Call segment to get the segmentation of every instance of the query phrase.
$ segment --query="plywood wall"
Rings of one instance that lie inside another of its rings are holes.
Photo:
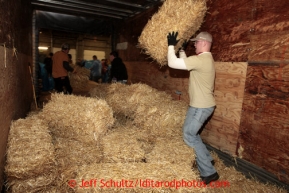
[[[206,126],[202,133],[203,140],[216,148],[221,150],[231,155],[236,155],[236,149],[239,132],[240,121],[241,117],[243,100],[247,68],[247,63],[235,62],[222,62],[216,62],[215,65],[216,71],[215,88],[215,92],[216,108],[214,113],[212,117]]]

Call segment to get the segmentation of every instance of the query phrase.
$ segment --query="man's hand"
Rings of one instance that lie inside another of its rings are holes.
[[[177,40],[178,32],[175,33],[174,30],[173,32],[168,34],[167,37],[168,42],[168,46],[172,45],[175,46],[178,42],[180,40]]]
[[[189,41],[185,40],[184,41],[181,47],[181,50],[186,50],[187,44],[188,46]]]

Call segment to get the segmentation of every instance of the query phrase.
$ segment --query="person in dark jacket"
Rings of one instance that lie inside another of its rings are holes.
[[[47,56],[44,60],[45,68],[47,72],[49,77],[53,76],[52,75],[52,61],[53,53],[49,53],[48,58]]]
[[[119,58],[118,53],[119,52],[113,51],[110,54],[111,67],[110,74],[110,75],[112,82],[118,82],[126,84],[125,83],[127,82],[128,76],[126,67],[121,58]]]

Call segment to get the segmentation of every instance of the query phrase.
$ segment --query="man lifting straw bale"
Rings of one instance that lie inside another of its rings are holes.
[[[183,49],[180,50],[180,58],[176,57],[174,49],[179,40],[177,40],[178,32],[172,32],[167,35],[168,47],[168,64],[171,68],[190,71],[189,86],[189,92],[190,102],[183,128],[183,136],[185,143],[194,149],[196,154],[196,160],[198,168],[199,169],[202,181],[207,184],[220,178],[213,165],[214,163],[213,159],[206,147],[203,143],[201,138],[198,133],[204,123],[214,111],[216,105],[213,92],[214,88],[215,73],[214,60],[210,51],[212,42],[212,36],[207,32],[201,32],[196,37],[190,40],[195,42],[195,51],[197,55],[193,56],[187,57]]]

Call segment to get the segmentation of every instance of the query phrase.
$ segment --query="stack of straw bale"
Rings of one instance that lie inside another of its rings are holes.
[[[184,120],[187,109],[187,104],[182,101],[173,101],[171,96],[164,92],[159,91],[145,84],[134,84],[130,85],[118,84],[111,84],[107,89],[107,95],[105,99],[112,108],[115,113],[121,113],[133,119],[135,124],[142,128],[152,130],[150,131],[156,135],[172,135],[176,132],[180,135],[181,130]]]
[[[108,130],[114,124],[113,111],[104,100],[93,98],[72,95],[56,94],[52,94],[50,102],[44,106],[43,110],[36,116],[41,119],[48,125],[53,137],[53,141],[55,149],[55,155],[57,162],[57,168],[59,175],[56,184],[60,192],[65,192],[69,191],[66,181],[62,181],[62,179],[73,178],[74,172],[68,172],[75,167],[88,164],[100,163],[103,159],[103,151],[100,142],[101,138]]]
[[[145,84],[139,84],[125,85],[120,83],[109,85],[106,89],[107,93],[107,97],[104,97],[107,102],[112,108],[115,113],[121,113],[133,119],[134,119],[134,123],[142,127],[154,129],[159,129],[156,134],[161,134],[163,129],[176,128],[180,128],[183,124],[188,105],[182,101],[173,101],[171,96],[166,93],[153,88]],[[94,88],[91,92],[91,97],[97,97],[100,95],[97,95],[98,88]],[[95,89],[97,91],[92,91]]]
[[[77,89],[81,90],[86,88],[89,80],[90,74],[90,70],[85,68],[86,67],[81,67],[77,65],[76,65],[72,67],[75,69],[75,73],[69,73],[69,77],[71,85],[73,89]]]
[[[180,126],[185,115],[185,107],[172,101],[169,96],[146,85],[139,84],[133,85],[113,84],[106,87],[107,96],[103,97],[109,99],[112,108],[102,99],[88,98],[70,95],[56,94],[52,95],[51,100],[44,108],[42,112],[30,113],[26,119],[22,119],[12,122],[7,151],[7,164],[5,168],[8,179],[7,185],[11,192],[127,192],[247,192],[253,190],[257,192],[285,192],[287,191],[273,185],[263,184],[254,180],[250,180],[232,167],[226,167],[214,153],[215,166],[220,176],[220,183],[228,182],[229,186],[215,188],[203,187],[197,168],[191,168],[192,162],[195,158],[193,149],[187,146],[183,141],[180,128],[172,128]],[[124,116],[117,120],[115,125],[112,109],[116,109]],[[192,182],[188,188],[184,184],[176,189],[176,181]],[[126,118],[125,109],[130,109],[128,114],[134,119]],[[114,100],[114,96],[119,99],[123,107]],[[158,122],[157,127],[150,122]],[[176,115],[175,110],[183,112]],[[176,124],[170,120],[180,123]]]
[[[54,147],[52,142],[52,138],[47,127],[41,119],[33,116],[30,116],[25,119],[20,119],[12,122],[9,135],[7,149],[7,162],[5,167],[5,171],[8,179],[7,185],[9,192],[35,192],[40,190],[44,190],[54,183],[57,173],[55,155]]]
[[[179,32],[178,38],[180,39],[179,43],[175,47],[176,51],[181,46],[184,41],[189,39],[200,27],[202,23],[207,10],[206,4],[206,0],[166,0],[160,8],[157,13],[153,15],[144,28],[138,40],[139,42],[138,47],[142,48],[147,55],[148,55],[162,66],[167,65],[167,34],[172,31]]]
[[[89,145],[93,144],[97,144],[98,138],[102,135],[106,133],[107,129],[113,125],[114,121],[112,109],[108,105],[105,100],[100,100],[93,98],[84,97],[71,95],[57,94],[52,94],[51,100],[48,104],[44,106],[43,111],[38,115],[46,122],[47,122],[54,136],[58,138],[63,138],[75,140]]]

